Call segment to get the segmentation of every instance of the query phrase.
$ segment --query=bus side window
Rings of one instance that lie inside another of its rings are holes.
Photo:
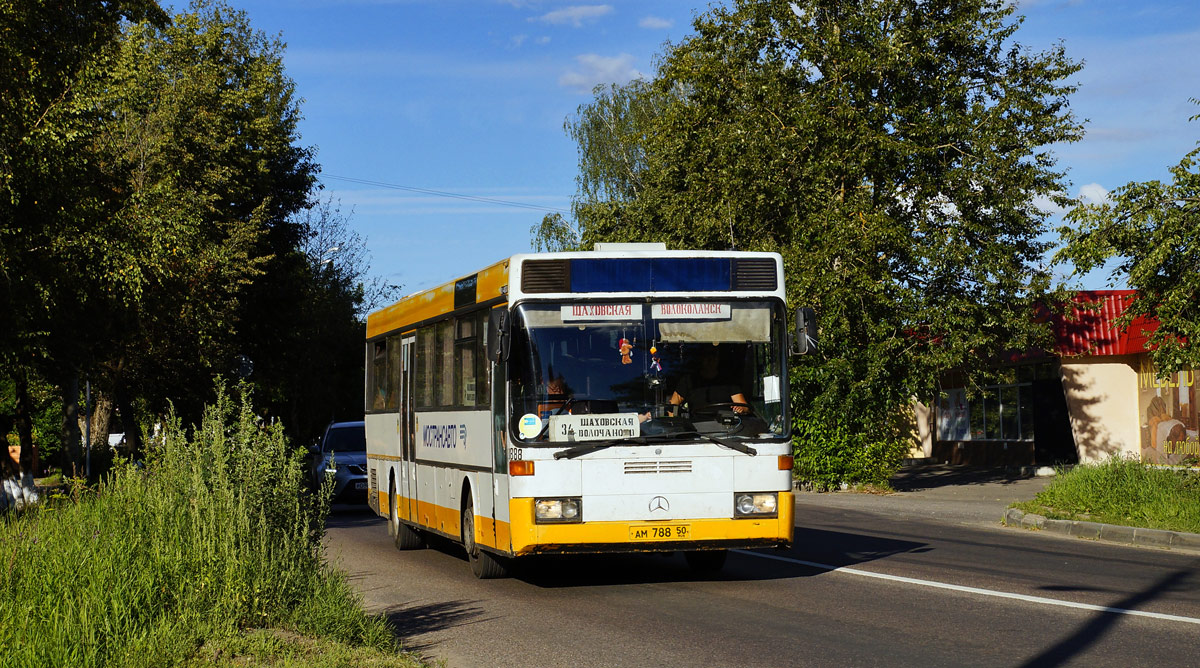
[[[371,386],[370,410],[384,410],[386,403],[387,355],[386,340],[381,339],[372,343],[372,353],[370,386]]]
[[[456,406],[471,407],[485,403],[479,393],[479,379],[477,359],[479,358],[478,350],[480,337],[478,326],[479,320],[476,314],[469,314],[457,320],[457,334],[455,342],[455,381],[458,392],[455,403]]]
[[[436,369],[436,374],[437,381],[433,388],[436,395],[434,399],[434,405],[441,407],[455,406],[454,339],[454,321],[446,320],[435,324],[435,340],[437,364]]]
[[[402,348],[400,335],[391,335],[387,341],[387,370],[383,388],[384,397],[383,402],[383,408],[389,411],[397,411],[399,406],[400,382],[402,367],[402,358],[401,354]]]
[[[433,389],[436,380],[434,342],[435,328],[431,325],[421,328],[418,332],[416,358],[415,397],[415,407],[423,408],[435,405]]]

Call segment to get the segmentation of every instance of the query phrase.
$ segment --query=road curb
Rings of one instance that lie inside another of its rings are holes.
[[[1027,513],[1015,508],[1007,508],[1000,522],[1007,526],[1047,531],[1079,538],[1143,546],[1200,552],[1200,534],[1142,528],[1073,520],[1056,520],[1032,513]]]

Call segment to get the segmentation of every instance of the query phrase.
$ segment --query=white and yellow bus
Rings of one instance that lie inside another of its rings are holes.
[[[517,255],[455,281],[408,297],[368,316],[365,408],[370,506],[385,517],[399,549],[420,547],[428,533],[462,542],[477,577],[503,576],[511,559],[526,555],[681,550],[695,569],[720,569],[727,549],[788,546],[793,536],[787,371],[788,333],[781,257],[775,253],[666,251],[661,245],[609,244],[588,252]],[[810,317],[797,330],[797,352],[811,341]]]

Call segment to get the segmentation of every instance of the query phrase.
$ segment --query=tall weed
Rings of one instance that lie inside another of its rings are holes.
[[[280,426],[259,426],[245,391],[237,402],[220,386],[216,403],[208,408],[191,438],[175,418],[169,419],[159,438],[149,446],[144,468],[121,463],[94,491],[76,483],[68,498],[5,521],[0,532],[0,664],[38,666],[156,666],[185,662],[208,639],[248,628],[279,626],[349,642],[390,648],[392,641],[384,622],[366,615],[342,577],[324,567],[319,549],[326,509],[306,487],[301,451],[288,445]]]

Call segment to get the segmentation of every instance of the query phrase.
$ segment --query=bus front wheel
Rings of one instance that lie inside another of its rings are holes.
[[[481,549],[475,540],[475,518],[472,500],[468,494],[465,501],[462,517],[462,541],[468,557],[472,572],[478,579],[490,579],[503,577],[507,575],[507,566],[496,556]]]

